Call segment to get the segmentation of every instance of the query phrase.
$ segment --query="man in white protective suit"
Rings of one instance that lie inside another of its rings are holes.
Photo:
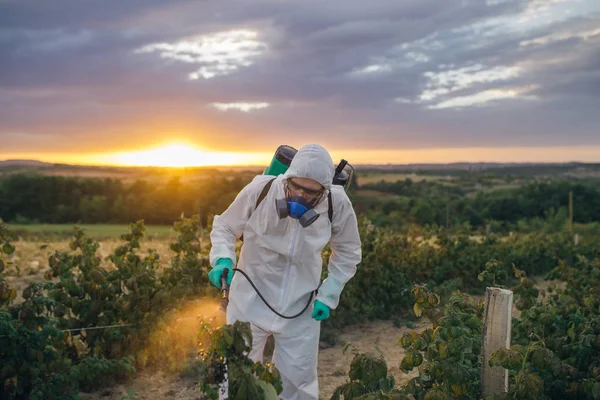
[[[212,268],[208,276],[215,286],[221,287],[220,280],[223,270],[229,269],[230,289],[226,320],[229,325],[238,320],[251,323],[253,342],[249,357],[254,361],[262,361],[267,336],[273,335],[275,344],[272,362],[280,372],[283,383],[282,399],[318,399],[319,392],[317,366],[319,345],[320,324],[338,304],[343,287],[354,275],[361,260],[361,245],[355,212],[343,186],[332,184],[335,167],[329,153],[321,145],[309,144],[299,149],[286,172],[278,176],[260,175],[242,189],[227,210],[214,218],[211,239],[210,261]],[[318,213],[319,217],[307,226],[300,224],[298,202]],[[263,297],[263,302],[245,275],[232,271],[236,264],[235,241],[243,235],[243,243],[237,267],[249,277]],[[328,241],[332,250],[328,265],[328,276],[321,284],[322,252]],[[269,181],[273,181],[261,203],[256,207],[257,199]],[[281,214],[281,204],[284,199],[289,208],[287,216]],[[308,306],[307,311],[291,319]],[[328,212],[331,203],[333,210],[332,216]],[[268,307],[265,302],[269,304],[281,317]],[[317,288],[317,297],[312,297]]]

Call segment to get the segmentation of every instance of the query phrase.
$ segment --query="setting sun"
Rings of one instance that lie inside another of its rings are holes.
[[[125,166],[144,166],[177,167],[207,166],[218,165],[262,165],[269,161],[269,154],[221,152],[213,152],[201,150],[191,145],[180,143],[174,143],[152,149],[132,152],[119,153],[108,156],[113,164]]]

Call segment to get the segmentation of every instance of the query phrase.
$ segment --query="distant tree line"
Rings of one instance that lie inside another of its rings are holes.
[[[388,173],[399,173],[435,176],[472,177],[486,176],[497,177],[523,178],[540,177],[575,176],[579,174],[590,174],[597,175],[600,171],[600,163],[572,163],[550,164],[520,164],[468,163],[461,166],[460,164],[448,164],[443,167],[431,165],[415,166],[408,168],[397,167],[385,169],[378,167],[369,167],[360,169],[360,173],[373,173],[377,174]]]
[[[0,218],[7,222],[28,223],[129,223],[142,219],[148,224],[171,224],[183,213],[190,215],[199,213],[202,223],[206,224],[208,217],[224,210],[248,181],[240,175],[216,174],[195,179],[182,181],[179,177],[166,178],[162,181],[149,181],[141,179],[130,182],[111,178],[102,179],[26,174],[22,175],[11,175],[0,182]]]
[[[394,183],[384,182],[362,185],[360,189],[368,189],[396,195],[392,197],[356,196],[355,201],[359,210],[368,214],[379,225],[398,227],[413,224],[423,225],[431,224],[455,226],[467,223],[476,228],[490,224],[499,230],[516,229],[520,225],[534,224],[539,227],[542,221],[550,221],[557,226],[565,223],[568,217],[569,193],[573,195],[573,222],[584,223],[600,222],[600,187],[592,185],[562,181],[543,183],[532,183],[518,188],[476,191],[433,181],[414,182],[408,178]]]
[[[199,177],[182,179],[175,177],[145,180],[130,180],[88,178],[26,174],[9,176],[0,181],[0,218],[8,222],[23,223],[128,223],[143,219],[146,224],[170,224],[182,214],[189,215],[198,213],[204,227],[212,216],[225,210],[238,193],[253,177],[247,174],[215,172]],[[475,229],[493,225],[496,230],[511,230],[521,227],[531,229],[550,224],[553,230],[565,225],[568,215],[569,192],[573,193],[574,223],[600,222],[600,187],[565,181],[528,184],[520,188],[472,191],[459,186],[432,181],[414,181],[407,179],[392,183],[384,182],[362,185],[357,192],[356,185],[348,193],[358,213],[368,216],[376,225],[402,230],[413,224],[422,226],[426,225],[455,226],[469,224]],[[378,195],[369,194],[363,189],[376,190]]]

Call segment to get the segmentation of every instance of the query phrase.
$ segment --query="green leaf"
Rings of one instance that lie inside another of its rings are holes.
[[[357,354],[353,359],[350,366],[349,376],[352,380],[356,380],[366,384],[379,381],[387,376],[387,364],[383,358],[384,357],[377,358],[370,354]]]
[[[259,380],[255,383],[262,389],[264,396],[264,400],[278,400],[278,396],[276,391],[274,387],[270,384],[264,381],[260,380]]]
[[[439,389],[433,389],[427,391],[424,397],[424,400],[448,400],[449,396],[441,390]]]
[[[380,381],[380,390],[385,393],[387,393],[393,390],[395,386],[395,380],[393,376],[390,376]]]
[[[594,399],[600,399],[600,382],[595,382],[592,389],[592,395]]]
[[[9,255],[11,254],[15,251],[15,247],[9,243],[5,243],[2,248],[2,250],[5,254]]]
[[[229,394],[231,399],[250,400],[260,398],[260,391],[258,383],[260,382],[252,375],[243,370],[239,365],[233,364],[229,364]]]
[[[544,386],[544,382],[538,374],[526,371],[519,371],[515,377],[515,391],[519,399],[520,398],[539,398],[539,394],[543,393]]]
[[[531,356],[531,361],[534,366],[539,370],[550,370],[553,374],[557,375],[560,371],[560,361],[552,351],[545,348],[541,348],[534,350]]]
[[[417,317],[420,317],[422,313],[422,310],[418,303],[415,303],[413,309]]]
[[[575,339],[575,328],[574,324],[568,329],[567,335],[573,342]]]

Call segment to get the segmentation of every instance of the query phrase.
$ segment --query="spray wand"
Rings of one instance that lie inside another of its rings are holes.
[[[220,279],[221,286],[222,290],[222,294],[220,304],[220,309],[222,312],[226,312],[229,300],[228,298],[229,294],[229,286],[227,282],[228,278],[229,270],[230,269],[224,269]]]

